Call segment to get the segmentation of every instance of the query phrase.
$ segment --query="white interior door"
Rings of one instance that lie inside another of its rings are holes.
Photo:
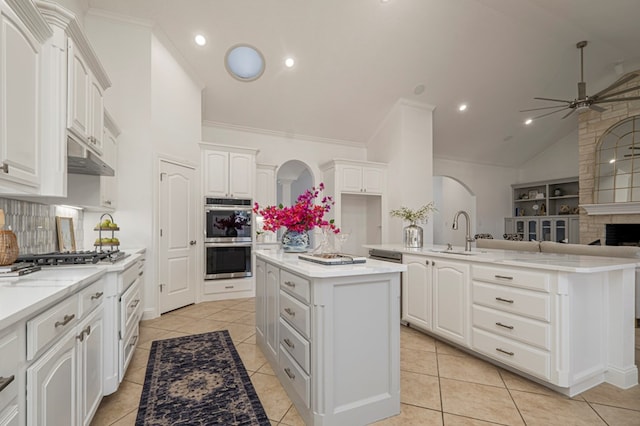
[[[160,314],[195,302],[197,245],[196,244],[196,199],[196,174],[193,168],[161,160],[160,169],[160,203],[159,218],[160,228],[159,269],[160,295],[159,300]]]

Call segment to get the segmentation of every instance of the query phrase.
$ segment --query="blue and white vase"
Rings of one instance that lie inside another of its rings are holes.
[[[310,242],[308,233],[306,231],[302,232],[292,231],[288,229],[284,233],[282,237],[282,244],[284,252],[304,252],[308,251]]]

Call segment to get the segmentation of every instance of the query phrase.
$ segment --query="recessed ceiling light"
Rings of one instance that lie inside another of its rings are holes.
[[[204,46],[206,43],[207,42],[205,37],[203,35],[199,34],[197,35],[196,35],[194,39],[196,44],[200,46]]]
[[[615,163],[616,159],[615,161],[615,158],[613,158],[608,162],[611,164]]]
[[[289,57],[285,59],[285,66],[289,68],[293,67],[295,64],[295,60],[291,57]]]
[[[458,110],[461,112],[463,112],[467,110],[468,106],[467,104],[461,104],[460,106],[459,104]]]
[[[529,118],[525,120],[524,124],[527,125],[529,125],[534,121],[530,118]]]
[[[380,0],[380,2],[384,4],[385,3],[387,3],[391,0]]]

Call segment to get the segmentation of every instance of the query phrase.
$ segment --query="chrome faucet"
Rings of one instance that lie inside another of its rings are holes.
[[[466,228],[465,247],[465,251],[471,251],[471,242],[475,241],[470,234],[470,219],[469,215],[466,211],[460,210],[454,216],[452,229],[457,230],[458,228],[458,219],[461,214],[465,217],[466,221]]]

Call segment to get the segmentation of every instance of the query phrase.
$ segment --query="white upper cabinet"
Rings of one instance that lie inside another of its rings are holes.
[[[70,37],[68,43],[68,63],[67,68],[68,72],[67,113],[67,126],[71,134],[98,153],[102,155],[103,145],[103,120],[104,114],[103,89],[89,66],[82,53]]]
[[[255,167],[256,150],[214,145],[203,144],[203,148],[202,156],[204,175],[204,196],[210,196],[240,198],[253,198],[254,192]]]
[[[0,5],[0,100],[0,188],[0,192],[34,194],[38,193],[41,179],[40,161],[40,107],[43,101],[41,87],[39,83],[41,68],[41,47],[52,32],[38,11],[32,4],[15,0],[1,0]]]
[[[276,204],[276,170],[277,166],[272,165],[258,164],[256,167],[256,187],[254,201],[258,203],[262,207],[268,206]]]
[[[341,192],[349,192],[375,194],[383,194],[386,178],[386,166],[373,163],[334,160],[337,177],[337,189]]]

